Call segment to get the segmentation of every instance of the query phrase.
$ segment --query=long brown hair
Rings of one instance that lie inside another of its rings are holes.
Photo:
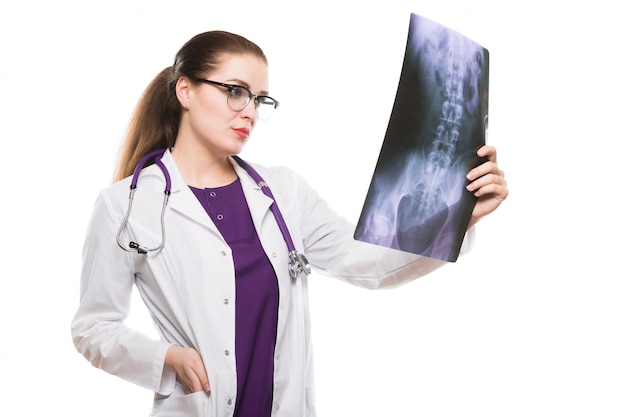
[[[137,105],[129,125],[126,137],[122,146],[114,180],[118,181],[132,174],[135,167],[143,155],[160,148],[173,147],[177,136],[182,112],[182,108],[176,96],[176,83],[181,76],[194,77],[203,77],[207,73],[215,70],[224,54],[248,54],[260,58],[267,64],[267,59],[260,47],[242,36],[223,31],[211,31],[196,35],[184,44],[177,54],[173,66],[163,69],[146,88]]]

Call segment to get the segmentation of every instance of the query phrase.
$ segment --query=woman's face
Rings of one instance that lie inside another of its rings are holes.
[[[183,112],[177,143],[181,140],[191,141],[195,147],[199,146],[214,157],[219,157],[239,154],[242,150],[257,121],[257,116],[254,100],[250,100],[246,107],[238,111],[231,109],[227,103],[228,93],[227,88],[211,84],[199,83],[195,85],[182,78],[179,82],[179,99],[181,103],[187,110]],[[222,83],[233,84],[246,87],[255,95],[267,95],[269,82],[268,67],[262,59],[252,55],[230,54],[225,56],[217,70],[205,75],[206,79]]]

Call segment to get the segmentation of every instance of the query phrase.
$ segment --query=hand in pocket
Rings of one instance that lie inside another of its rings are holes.
[[[182,347],[173,345],[167,350],[165,361],[165,367],[175,372],[178,376],[179,380],[188,394],[201,391],[210,392],[210,387],[205,367],[202,359],[200,355],[195,349]]]

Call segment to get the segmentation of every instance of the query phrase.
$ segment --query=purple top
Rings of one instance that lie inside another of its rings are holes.
[[[274,352],[277,331],[279,291],[275,272],[264,251],[253,224],[249,209],[239,179],[224,187],[201,189],[190,187],[232,250],[235,269],[236,295],[236,318],[235,343],[237,378],[237,396],[234,417],[269,417],[271,413],[273,390]]]

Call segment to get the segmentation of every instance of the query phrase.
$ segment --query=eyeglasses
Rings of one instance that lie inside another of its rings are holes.
[[[257,117],[261,120],[268,120],[279,105],[278,101],[266,95],[255,95],[247,88],[243,86],[225,83],[194,77],[188,77],[196,82],[200,82],[225,88],[227,89],[227,104],[232,111],[241,111],[247,106],[252,99],[254,99],[255,108],[257,113]]]

